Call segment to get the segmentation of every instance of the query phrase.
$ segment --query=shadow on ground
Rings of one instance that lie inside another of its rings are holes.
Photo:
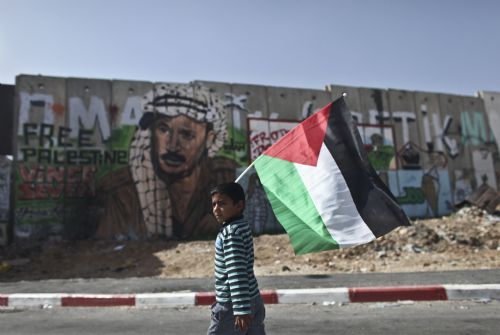
[[[177,247],[178,242],[172,241],[130,241],[118,242],[87,240],[80,241],[60,242],[51,244],[20,248],[14,245],[0,249],[0,262],[2,266],[0,270],[0,282],[7,282],[25,280],[67,279],[72,278],[111,278],[144,277],[156,276],[160,274],[164,265],[154,253]]]

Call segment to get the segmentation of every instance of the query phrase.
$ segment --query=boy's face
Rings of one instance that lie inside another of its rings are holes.
[[[212,196],[212,205],[213,213],[217,221],[221,224],[237,216],[241,215],[244,209],[244,202],[241,200],[235,203],[233,200],[226,195],[217,193]]]

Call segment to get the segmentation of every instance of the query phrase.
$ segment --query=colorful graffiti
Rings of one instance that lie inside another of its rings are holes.
[[[486,184],[496,190],[497,188],[497,183],[494,166],[494,162],[493,158],[492,153],[485,148],[478,150],[474,150],[472,153],[472,159],[475,173],[476,183],[479,186],[483,184]]]
[[[237,163],[230,159],[216,155],[227,140],[227,116],[223,100],[201,85],[157,83],[141,97],[127,97],[123,110],[118,112],[116,104],[106,109],[105,99],[92,94],[88,97],[67,97],[68,108],[49,94],[30,94],[20,91],[18,155],[16,183],[16,233],[18,237],[34,238],[54,234],[64,234],[68,229],[74,232],[76,237],[94,236],[100,238],[133,239],[156,236],[183,239],[213,236],[219,228],[211,213],[209,190],[218,183],[233,180]],[[79,214],[78,224],[81,228],[78,235],[67,223]]]
[[[299,123],[298,121],[274,120],[268,119],[256,119],[248,118],[249,136],[248,140],[249,146],[249,160],[252,162],[269,147],[276,142],[282,137],[291,129]]]
[[[396,154],[394,136],[391,126],[384,126],[372,125],[358,124],[357,128],[360,134],[366,150],[370,162],[377,171],[396,170]]]
[[[201,82],[182,84],[19,76],[16,83],[16,152],[14,174],[13,232],[18,239],[42,239],[57,236],[69,238],[136,239],[157,237],[183,240],[212,237],[219,228],[211,213],[209,190],[217,183],[232,180],[266,149],[302,120],[345,91],[349,91],[348,101],[370,161],[393,192],[410,217],[429,217],[451,213],[452,205],[460,202],[484,182],[498,190],[498,151],[484,107],[479,98],[415,92],[358,88],[332,88],[328,91],[292,89],[251,85]],[[241,180],[247,192],[246,214],[255,234],[283,231],[273,214],[257,175],[252,171]]]
[[[247,197],[245,210],[244,214],[248,221],[252,223],[252,230],[255,234],[270,233],[281,233],[285,231],[279,223],[274,215],[271,207],[259,178],[255,170],[253,168],[250,172],[243,176],[239,182],[245,190]],[[238,175],[243,172],[243,168],[237,170]]]
[[[452,198],[449,177],[447,171],[434,170],[425,172],[420,170],[414,171],[398,170],[400,171],[389,171],[389,186],[391,191],[396,197],[406,214],[411,217],[431,217],[448,214],[452,208]]]
[[[142,106],[143,114],[130,144],[128,165],[104,177],[102,183],[98,186],[100,207],[106,209],[105,213],[98,217],[97,237],[106,238],[141,238],[155,236],[183,239],[213,236],[220,228],[211,214],[211,204],[208,196],[210,189],[218,183],[234,179],[234,170],[237,165],[229,159],[214,156],[222,147],[227,136],[226,113],[221,99],[211,93],[204,87],[200,86],[162,83],[155,85],[155,90],[144,95]]]
[[[11,166],[11,162],[6,156],[0,155],[0,222],[6,222],[9,220],[10,206],[10,182]]]

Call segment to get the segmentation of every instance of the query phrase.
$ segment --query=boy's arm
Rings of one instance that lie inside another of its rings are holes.
[[[247,252],[242,237],[238,234],[233,232],[227,235],[224,247],[224,255],[233,309],[234,316],[251,314],[251,309],[249,291],[249,285],[247,269]]]

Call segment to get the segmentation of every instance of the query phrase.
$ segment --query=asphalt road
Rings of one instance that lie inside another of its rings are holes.
[[[349,274],[343,273],[328,275],[282,276],[268,276],[258,277],[259,289],[279,289],[340,287],[389,286],[414,285],[467,284],[499,284],[500,269],[491,269],[489,270],[469,270],[434,272],[392,273],[355,273]],[[101,293],[105,294],[122,293],[150,293],[184,291],[214,291],[213,278],[181,278],[177,279],[167,278],[133,278],[115,279],[111,278],[89,279],[67,279],[32,281],[3,282],[0,275],[0,293],[6,294],[15,293]]]
[[[268,334],[292,335],[297,334],[368,334],[372,335],[383,334],[404,334],[408,335],[435,334],[448,334],[452,335],[469,334],[497,334],[500,326],[500,302],[446,301],[448,302],[416,302],[331,305],[267,305],[266,325]],[[6,308],[0,309],[0,333],[6,335],[38,334],[45,335],[127,334],[205,334],[210,314],[208,307],[204,307],[139,309],[139,308],[72,308],[30,309],[18,310]]]

